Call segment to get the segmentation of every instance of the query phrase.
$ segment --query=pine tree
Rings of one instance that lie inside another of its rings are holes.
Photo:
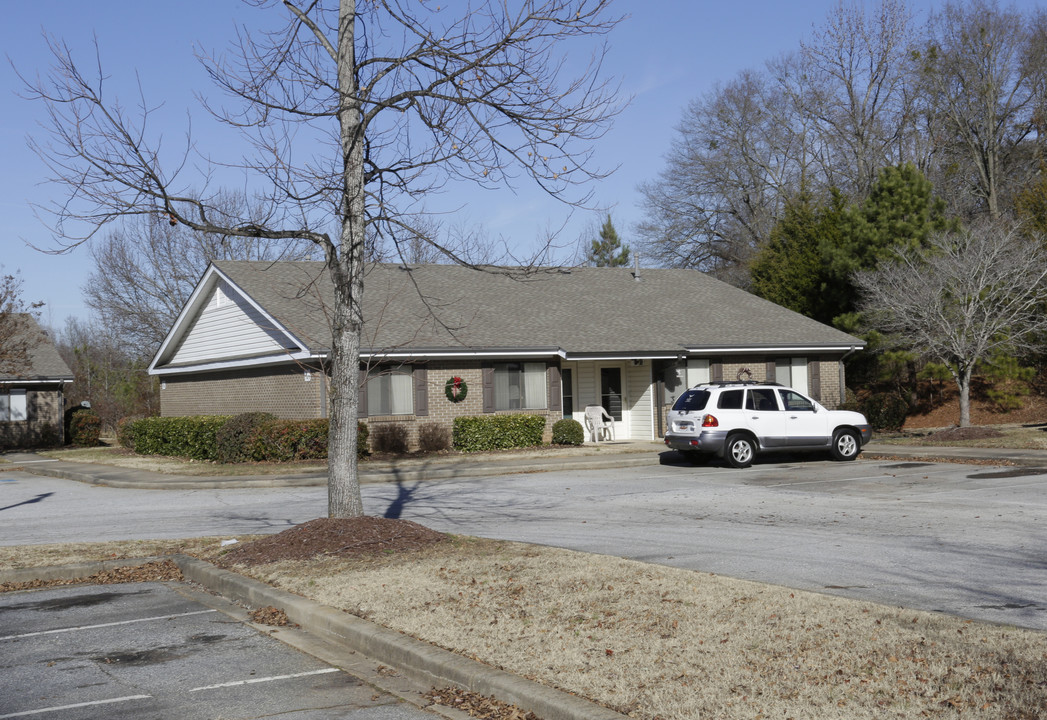
[[[630,257],[630,250],[629,246],[623,246],[609,214],[599,232],[599,237],[592,240],[590,249],[587,253],[587,260],[589,264],[598,267],[620,267],[628,264]]]

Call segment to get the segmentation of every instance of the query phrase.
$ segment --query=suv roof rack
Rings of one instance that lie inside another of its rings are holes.
[[[696,384],[693,388],[704,387],[717,387],[740,386],[765,386],[786,387],[780,383],[769,381],[742,380],[730,381],[713,381]]]

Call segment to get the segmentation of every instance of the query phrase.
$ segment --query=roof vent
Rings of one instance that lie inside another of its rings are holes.
[[[640,272],[640,257],[639,253],[634,253],[634,271],[633,273],[635,281],[641,281],[642,279]]]

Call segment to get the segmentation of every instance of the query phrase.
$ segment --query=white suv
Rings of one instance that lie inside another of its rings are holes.
[[[732,467],[743,468],[750,466],[756,454],[766,452],[828,450],[836,460],[854,460],[871,437],[871,428],[863,414],[849,411],[828,410],[817,402],[790,388],[774,383],[752,382],[721,382],[697,385],[681,395],[668,414],[668,430],[665,436],[665,444],[696,461],[714,455],[724,458]]]

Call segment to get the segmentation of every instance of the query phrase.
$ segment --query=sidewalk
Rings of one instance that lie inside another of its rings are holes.
[[[687,463],[675,453],[656,441],[620,441],[581,446],[467,456],[434,456],[429,458],[379,462],[363,461],[360,466],[360,483],[404,482],[571,470],[589,470]],[[322,486],[327,484],[326,471],[280,475],[249,475],[203,476],[170,474],[92,463],[54,460],[31,453],[8,453],[0,458],[30,473],[111,487],[143,489],[198,489],[270,487]],[[908,458],[923,460],[965,461],[1024,466],[1047,467],[1047,450],[1031,450],[890,445],[873,441],[865,447],[858,459],[873,460],[895,458]]]

